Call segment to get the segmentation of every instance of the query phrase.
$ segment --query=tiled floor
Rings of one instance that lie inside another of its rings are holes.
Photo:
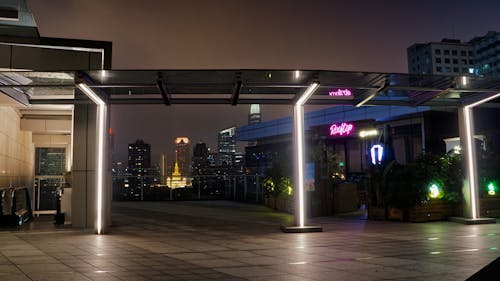
[[[284,234],[279,231],[279,224],[290,219],[289,215],[269,211],[265,207],[222,201],[200,202],[149,202],[113,203],[113,226],[109,235],[98,236],[77,229],[55,228],[43,222],[36,222],[30,231],[21,231],[0,229],[0,281],[29,280],[272,280],[464,280],[500,255],[500,224],[467,226],[449,222],[421,223],[374,222],[356,219],[328,218],[316,218],[313,223],[324,226],[324,233]]]

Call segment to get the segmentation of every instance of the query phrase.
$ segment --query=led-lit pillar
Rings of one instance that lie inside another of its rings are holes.
[[[295,206],[296,206],[294,214],[295,225],[299,227],[304,227],[305,223],[305,208],[304,199],[305,195],[304,186],[304,172],[305,164],[304,155],[305,157],[304,150],[305,146],[304,143],[305,139],[304,134],[304,109],[302,105],[294,105],[294,112],[293,116],[294,126],[294,130],[293,134],[294,140],[294,166],[295,176],[294,180],[295,194]]]
[[[104,233],[109,225],[110,195],[108,182],[107,147],[108,115],[106,103],[85,84],[79,84],[77,85],[81,92],[77,91],[74,95],[82,97],[82,93],[90,99],[88,101],[76,102],[74,109],[73,154],[72,177],[72,223],[73,227],[92,228],[98,234]]]
[[[464,199],[464,204],[463,217],[471,219],[475,219],[479,217],[478,198],[478,192],[477,187],[478,185],[477,176],[476,153],[474,137],[474,132],[473,109],[467,106],[458,108],[459,116],[459,128],[461,147],[462,160],[464,164],[463,166],[464,180],[462,188],[462,191]]]
[[[295,215],[295,226],[291,227],[283,227],[282,230],[286,232],[304,232],[321,231],[321,227],[314,227],[306,226],[305,217],[306,219],[305,210],[305,192],[304,187],[305,175],[305,139],[304,135],[305,131],[304,124],[304,105],[319,86],[319,82],[315,82],[310,85],[307,88],[299,97],[293,107],[294,114],[293,120],[294,124],[293,128],[294,166],[294,177]]]
[[[462,155],[464,163],[464,181],[462,190],[464,197],[464,217],[471,220],[482,221],[486,223],[494,222],[496,220],[490,219],[480,219],[480,212],[478,192],[478,182],[477,167],[476,150],[474,136],[474,125],[473,110],[475,107],[494,99],[500,97],[500,93],[485,95],[484,98],[475,101],[459,108],[459,124],[460,138],[462,150]]]

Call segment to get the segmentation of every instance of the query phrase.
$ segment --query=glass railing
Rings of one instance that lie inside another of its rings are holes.
[[[172,188],[170,186],[179,186],[179,183],[165,182],[158,180],[158,177],[150,176],[112,176],[113,200],[120,201],[147,201],[176,200],[209,200],[224,199],[259,203],[263,201],[263,190],[261,184],[262,181],[260,177],[255,175],[200,175],[187,178],[183,186]]]
[[[33,187],[32,196],[33,197],[32,204],[33,213],[37,215],[40,214],[55,214],[57,206],[58,195],[61,191],[65,183],[64,176],[56,176],[35,176],[35,182]]]

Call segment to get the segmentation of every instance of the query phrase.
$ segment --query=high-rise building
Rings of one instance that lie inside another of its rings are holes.
[[[447,75],[470,75],[474,73],[474,49],[472,43],[465,43],[455,39],[444,39],[440,42],[418,43],[407,48],[408,73]]]
[[[193,152],[192,165],[192,169],[193,175],[198,175],[203,174],[204,170],[209,166],[209,159],[208,161],[209,152],[207,147],[205,143],[201,142],[200,142],[195,145]]]
[[[189,138],[185,137],[178,137],[174,140],[175,148],[175,159],[178,164],[179,171],[181,175],[185,177],[187,176],[189,172],[190,158],[190,142]]]
[[[407,49],[408,69],[409,73],[426,74],[451,75],[461,75],[496,76],[500,76],[500,46],[500,32],[490,31],[486,35],[476,37],[467,42],[462,42],[456,39],[444,39],[440,42],[418,43],[411,46]]]
[[[251,124],[259,123],[261,122],[261,118],[260,105],[258,104],[251,104],[250,108],[250,112],[248,116],[248,122],[249,126]]]
[[[160,159],[160,175],[161,183],[164,184],[167,176],[168,174],[167,170],[168,164],[167,157],[165,152],[162,152]]]
[[[131,176],[127,187],[131,195],[131,199],[139,199],[143,189],[149,186],[151,182],[151,178],[147,176],[150,172],[151,164],[151,148],[150,144],[146,143],[141,139],[139,139],[134,143],[129,144],[128,149],[128,170]]]
[[[220,131],[218,135],[218,156],[219,166],[227,165],[228,166],[233,166],[234,156],[236,152],[236,138],[235,131],[236,127],[231,127]]]
[[[142,139],[139,139],[134,143],[129,144],[128,149],[128,167],[130,170],[139,169],[143,170],[144,169],[149,169],[151,166],[151,148],[150,144],[145,143]]]
[[[475,70],[477,75],[486,76],[500,76],[500,32],[490,31],[485,35],[471,39],[469,44],[473,45],[474,53]]]

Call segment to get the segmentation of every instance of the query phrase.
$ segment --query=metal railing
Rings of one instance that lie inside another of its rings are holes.
[[[264,195],[260,176],[252,175],[196,175],[186,180],[186,186],[177,188],[169,188],[169,182],[161,183],[156,176],[112,176],[113,200],[159,201],[163,200],[167,201],[180,200],[207,200],[224,199],[259,203],[264,201]]]

